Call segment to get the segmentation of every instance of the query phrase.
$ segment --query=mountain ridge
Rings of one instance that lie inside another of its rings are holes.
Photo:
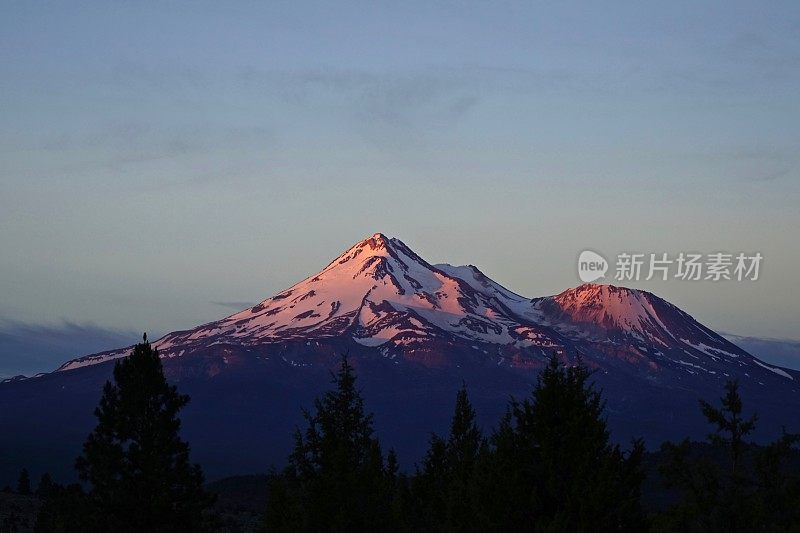
[[[538,348],[542,357],[548,351],[581,353],[578,344],[610,342],[640,350],[637,357],[631,349],[625,358],[649,357],[648,365],[652,370],[675,362],[686,372],[719,372],[700,364],[699,351],[715,366],[724,357],[741,366],[752,366],[756,358],[695,320],[679,308],[648,291],[588,282],[548,297],[526,298],[495,282],[474,265],[429,264],[399,239],[376,233],[345,250],[317,273],[249,308],[192,329],[169,333],[153,343],[165,357],[183,357],[195,347],[216,342],[249,346],[299,340],[316,340],[345,336],[366,347],[382,347],[396,352],[399,346],[407,356],[437,335],[451,335],[464,341],[518,348]],[[125,356],[128,347],[81,357],[64,363],[56,371],[65,371]],[[796,380],[790,371],[759,361],[754,365],[792,381]],[[684,352],[688,356],[671,359],[664,355],[667,350]]]

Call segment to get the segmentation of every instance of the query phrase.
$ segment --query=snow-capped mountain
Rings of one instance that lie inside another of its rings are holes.
[[[183,356],[196,350],[218,344],[252,347],[301,341],[306,342],[345,338],[365,347],[380,347],[385,354],[389,349],[410,359],[433,350],[432,346],[444,343],[464,343],[516,347],[535,347],[551,349],[560,345],[558,337],[521,315],[531,310],[531,301],[509,291],[485,276],[476,268],[429,264],[398,239],[390,239],[378,233],[348,249],[318,273],[253,307],[189,331],[170,333],[154,343],[165,357]],[[124,349],[85,357],[64,364],[59,370],[65,371],[123,356],[128,352]]]
[[[697,399],[717,399],[726,380],[738,379],[747,402],[760,410],[762,428],[769,438],[783,425],[794,423],[800,404],[800,372],[769,366],[696,321],[689,314],[649,292],[605,285],[585,284],[548,297],[526,298],[496,283],[476,267],[428,263],[399,240],[378,233],[350,247],[318,273],[252,307],[194,329],[173,332],[156,341],[167,377],[193,398],[183,417],[195,453],[211,475],[258,471],[284,459],[294,424],[299,423],[300,409],[325,387],[341,352],[349,352],[380,433],[408,461],[418,460],[427,440],[412,438],[446,428],[456,389],[466,382],[482,421],[488,427],[500,417],[510,396],[526,396],[539,370],[553,353],[566,362],[580,360],[595,370],[594,378],[606,397],[612,433],[618,441],[640,435],[653,445],[667,438],[702,437],[707,430],[697,408]],[[0,441],[0,457],[18,457],[14,465],[38,462],[52,471],[72,461],[92,423],[92,413],[103,385],[112,373],[114,360],[129,354],[130,347],[76,358],[49,374],[0,382],[0,425],[18,440]],[[30,449],[31,443],[41,443],[42,449]],[[57,462],[60,453],[71,461]]]
[[[222,336],[246,344],[287,340],[307,340],[349,335],[358,343],[367,346],[378,346],[388,343],[412,346],[419,340],[439,334],[449,334],[462,339],[497,344],[517,343],[527,333],[505,305],[505,294],[501,300],[491,293],[491,286],[476,286],[423,260],[398,239],[389,239],[379,233],[357,244],[335,259],[322,271],[254,307],[193,331],[188,335],[169,335],[159,342],[164,349],[194,341]]]
[[[766,370],[790,381],[796,380],[788,371],[762,362],[720,335],[699,323],[682,310],[649,292],[608,285],[585,284],[554,296],[533,300],[534,308],[541,313],[540,321],[576,343],[590,346],[592,350],[621,357],[633,363],[645,363],[655,372],[666,366],[691,374],[703,373],[729,378],[741,372],[748,379],[757,379]]]
[[[691,375],[700,372],[730,376],[727,368],[751,368],[757,376],[765,369],[785,379],[794,380],[785,370],[766,365],[699,323],[678,308],[649,292],[598,284],[585,284],[550,297],[530,299],[514,293],[484,275],[477,267],[427,263],[400,240],[377,233],[346,250],[316,274],[253,307],[191,330],[171,333],[154,342],[165,358],[184,357],[220,345],[252,349],[262,346],[301,343],[314,346],[334,340],[377,349],[383,355],[399,361],[460,364],[457,356],[447,362],[444,351],[467,346],[491,363],[538,367],[554,351],[568,356],[580,354],[596,367],[618,366],[619,361],[641,365],[656,378],[666,366]],[[59,370],[65,371],[127,355],[127,348],[77,359],[64,364]],[[298,365],[308,363],[302,357],[291,360]]]

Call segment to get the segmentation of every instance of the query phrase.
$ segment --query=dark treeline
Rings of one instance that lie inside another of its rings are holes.
[[[312,410],[303,412],[306,423],[295,431],[295,443],[285,468],[269,472],[262,515],[246,527],[221,518],[204,486],[201,469],[189,461],[189,446],[179,438],[179,411],[189,400],[166,382],[157,352],[144,340],[128,358],[116,362],[113,381],[106,384],[96,414],[98,423],[75,466],[83,483],[62,487],[45,475],[33,492],[27,470],[21,473],[15,497],[37,499],[35,530],[44,532],[141,531],[175,532],[190,531],[542,531],[800,531],[800,477],[795,459],[800,436],[786,433],[770,446],[757,447],[746,441],[758,419],[745,415],[736,382],[728,383],[719,407],[702,401],[700,406],[712,429],[707,446],[687,441],[662,445],[656,474],[648,467],[642,441],[634,441],[625,449],[611,443],[601,393],[591,384],[591,374],[583,365],[565,366],[554,357],[540,374],[529,398],[510,401],[505,415],[487,435],[479,427],[465,386],[458,392],[448,435],[430,435],[428,452],[413,473],[400,473],[394,451],[384,449],[374,433],[372,418],[356,384],[356,374],[345,355],[332,379],[332,389],[316,400]],[[642,507],[642,488],[649,473],[670,496],[655,509]],[[26,531],[18,522],[0,521],[0,531]]]
[[[700,531],[800,531],[800,480],[796,462],[788,468],[799,436],[786,434],[766,448],[746,444],[745,438],[755,427],[756,417],[744,418],[737,383],[728,383],[720,408],[701,401],[701,409],[713,428],[708,448],[695,446],[687,440],[679,444],[666,443],[661,449],[660,479],[671,492],[673,501],[658,512],[644,513],[641,502],[641,488],[646,474],[642,441],[633,441],[627,451],[610,443],[601,394],[589,381],[590,373],[583,365],[563,366],[554,356],[539,376],[530,398],[510,401],[506,414],[489,436],[481,434],[465,387],[458,392],[449,435],[431,435],[428,453],[411,477],[398,473],[392,450],[383,456],[346,357],[333,380],[334,388],[315,404],[315,413],[305,413],[307,430],[296,434],[296,444],[286,469],[269,475],[269,501],[265,522],[266,531]]]
[[[35,530],[43,532],[135,532],[210,531],[214,529],[213,515],[209,511],[214,499],[203,488],[203,476],[200,467],[189,463],[189,446],[179,438],[180,421],[177,414],[190,400],[166,382],[158,352],[150,346],[145,335],[144,342],[135,346],[130,356],[117,362],[114,369],[113,382],[107,382],[95,414],[98,424],[85,442],[75,466],[82,483],[64,487],[51,485],[39,511]]]

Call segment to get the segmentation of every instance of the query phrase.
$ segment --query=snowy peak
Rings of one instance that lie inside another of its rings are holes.
[[[426,287],[435,288],[442,284],[435,277],[428,264],[423,261],[398,239],[390,239],[378,232],[371,237],[357,243],[328,264],[321,272],[264,301],[252,308],[233,315],[221,323],[222,327],[235,326],[237,335],[264,337],[269,334],[278,334],[282,337],[291,332],[307,336],[311,333],[325,336],[337,334],[354,323],[366,301],[403,300]]]
[[[567,316],[572,322],[599,326],[605,329],[624,332],[640,331],[649,325],[663,327],[659,320],[657,308],[665,302],[644,291],[609,285],[587,283],[567,290],[551,298],[552,303],[556,304],[561,314]]]
[[[696,360],[698,356],[712,361],[727,360],[737,360],[737,364],[748,364],[752,357],[672,304],[646,291],[599,284],[584,284],[553,296],[537,300],[534,304],[549,324],[565,336],[575,339],[593,339],[650,354],[663,354],[673,351],[673,360],[681,361],[680,356],[674,353],[687,353]]]
[[[328,264],[320,273],[321,274],[333,269],[337,269],[339,266],[354,260],[359,260],[363,261],[375,257],[382,258],[396,257],[396,248],[405,248],[405,245],[397,239],[390,239],[381,233],[377,233],[372,236],[357,243],[343,253]]]
[[[254,345],[292,341],[303,341],[344,337],[366,346],[396,346],[427,342],[450,335],[461,341],[507,345],[522,344],[529,346],[541,338],[549,346],[554,342],[535,324],[520,318],[530,309],[530,300],[515,294],[489,279],[475,267],[433,266],[419,256],[400,240],[377,233],[352,246],[332,261],[320,272],[251,308],[191,331],[171,334],[157,343],[162,350],[197,342],[207,343],[215,338],[244,345]]]
[[[654,341],[662,345],[679,342],[681,332],[688,336],[687,328],[692,330],[691,334],[696,336],[699,330],[705,337],[710,331],[696,323],[694,319],[671,304],[649,292],[611,285],[586,283],[551,297],[543,298],[535,302],[536,308],[540,310],[549,322],[568,327],[576,327],[591,334],[598,334],[610,338],[631,338],[639,340]],[[695,324],[701,328],[695,328]]]
[[[360,277],[378,280],[389,277],[389,282],[395,284],[401,291],[405,290],[403,279],[414,285],[411,279],[413,273],[419,274],[423,271],[432,270],[431,266],[417,255],[399,239],[387,237],[381,233],[376,234],[354,245],[328,264],[321,272],[296,285],[285,292],[294,291],[310,283],[325,284],[339,284],[339,288]]]

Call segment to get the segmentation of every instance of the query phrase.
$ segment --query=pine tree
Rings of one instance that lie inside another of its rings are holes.
[[[707,437],[713,453],[703,455],[686,439],[679,444],[665,443],[662,447],[669,460],[659,469],[667,487],[679,490],[681,500],[658,518],[657,526],[663,530],[708,531],[785,531],[795,527],[800,519],[800,477],[787,471],[786,462],[800,439],[800,435],[784,433],[780,440],[761,450],[744,440],[755,428],[758,416],[743,417],[743,405],[737,381],[728,381],[725,386],[725,393],[718,408],[704,401],[700,402],[701,411],[715,431]]]
[[[390,449],[387,455],[386,464],[385,475],[387,491],[387,497],[391,502],[389,510],[389,519],[392,525],[391,529],[395,531],[404,531],[408,529],[411,510],[412,501],[409,481],[406,475],[400,472],[399,464],[394,450]]]
[[[631,453],[627,456],[609,442],[609,433],[604,415],[605,404],[599,391],[589,381],[590,373],[581,363],[565,368],[553,355],[549,364],[540,375],[531,401],[518,406],[516,415],[521,433],[532,445],[536,463],[532,465],[537,484],[531,498],[539,519],[560,528],[578,530],[603,529],[613,530],[622,529],[635,530],[641,527],[641,512],[639,506],[639,489],[643,475],[640,464],[644,449],[641,442],[635,442]]]
[[[635,441],[629,454],[622,452],[618,445],[610,445],[602,395],[589,382],[590,372],[580,364],[564,368],[553,355],[548,365],[539,375],[531,398],[521,402],[511,401],[509,412],[492,438],[493,450],[488,459],[490,480],[483,492],[486,496],[482,501],[489,507],[485,513],[498,529],[576,531],[637,531],[645,527],[639,501],[641,482],[644,476],[641,461],[644,449],[641,441]],[[505,502],[490,495],[494,490],[505,496]]]
[[[380,445],[373,433],[372,415],[365,412],[363,399],[355,386],[356,377],[346,355],[342,355],[340,370],[332,377],[334,388],[315,401],[314,414],[304,411],[307,427],[304,431],[296,430],[294,449],[289,458],[289,464],[283,473],[271,473],[269,484],[269,502],[266,519],[267,529],[274,531],[362,531],[387,529],[391,526],[392,486],[395,482],[394,466],[385,467]]]
[[[742,401],[738,391],[738,382],[730,381],[725,384],[726,394],[721,398],[722,408],[716,408],[704,400],[700,401],[702,413],[710,423],[716,426],[716,431],[708,436],[711,444],[730,451],[730,473],[737,486],[741,480],[739,474],[741,469],[742,453],[744,438],[754,430],[758,415],[752,415],[746,419],[742,418]]]
[[[23,495],[31,495],[31,490],[30,477],[27,469],[23,468],[20,473],[17,484],[17,493]]]
[[[755,467],[754,482],[756,489],[753,501],[755,508],[754,515],[761,524],[768,525],[775,531],[797,531],[800,527],[800,474],[796,461],[793,468],[788,464],[791,456],[797,457],[797,447],[800,442],[800,434],[791,434],[784,431],[780,438],[759,452],[755,459]]]
[[[455,410],[446,447],[448,468],[452,477],[463,482],[472,475],[480,450],[484,443],[482,434],[476,423],[476,414],[467,395],[466,386],[462,386],[457,395]]]
[[[189,463],[189,445],[179,438],[180,423],[178,413],[189,401],[188,396],[178,394],[176,387],[167,383],[157,351],[150,346],[145,335],[143,343],[136,345],[130,356],[117,362],[113,372],[114,383],[107,382],[95,414],[99,422],[84,444],[83,453],[76,464],[80,477],[91,486],[90,498],[98,529],[120,531],[176,531],[199,530],[205,526],[204,512],[214,500],[202,490],[203,476],[200,467]]]
[[[476,423],[474,410],[468,398],[466,387],[462,386],[457,395],[455,409],[448,437],[444,439],[434,434],[431,438],[429,450],[414,481],[415,515],[414,522],[418,528],[429,530],[448,531],[468,531],[478,528],[476,500],[478,482],[476,478],[478,462],[486,444],[481,432]]]
[[[482,454],[478,464],[477,481],[479,522],[485,531],[511,531],[521,528],[521,524],[533,524],[526,494],[530,489],[529,481],[532,475],[530,471],[531,458],[529,449],[523,454],[520,439],[516,431],[514,414],[518,404],[512,398],[504,415],[490,437],[488,451]]]
[[[37,496],[41,499],[47,498],[55,489],[55,485],[49,473],[44,473],[40,479],[36,492]]]
[[[742,401],[738,391],[738,383],[734,381],[728,381],[725,386],[726,393],[721,400],[721,408],[716,408],[704,400],[700,401],[702,413],[710,423],[716,426],[715,432],[709,435],[709,440],[713,446],[726,450],[729,454],[729,471],[727,475],[727,479],[722,488],[721,501],[727,507],[725,525],[729,531],[749,530],[745,523],[748,519],[744,516],[749,482],[746,475],[743,471],[742,460],[744,438],[754,430],[758,415],[752,415],[746,419],[742,418]]]

